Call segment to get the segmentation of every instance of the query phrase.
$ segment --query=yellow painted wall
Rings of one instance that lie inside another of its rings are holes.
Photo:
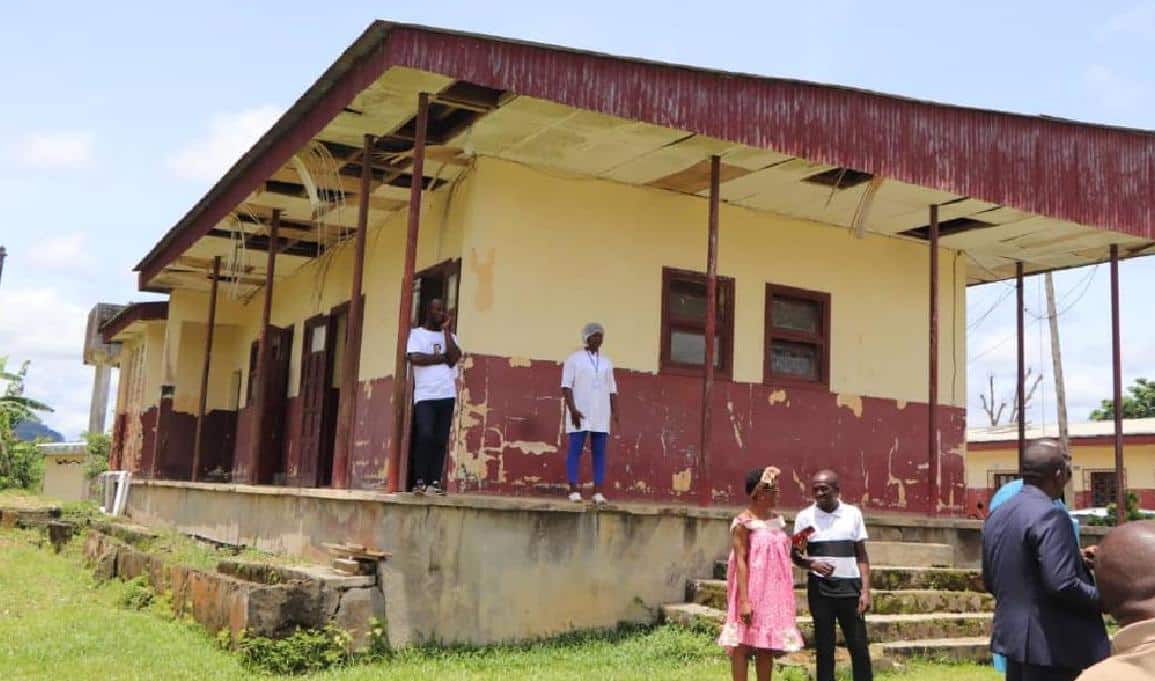
[[[966,471],[967,487],[973,489],[987,489],[989,482],[988,472],[1013,472],[1017,470],[1018,445],[1013,444],[996,450],[974,451],[968,450],[966,457]],[[1076,492],[1090,491],[1090,471],[1114,470],[1114,442],[1106,444],[1090,446],[1077,444],[1072,446],[1072,463],[1074,471],[1074,486]],[[1134,489],[1155,489],[1155,444],[1127,444],[1124,450],[1127,487]]]
[[[459,333],[466,351],[557,361],[579,346],[578,330],[588,320],[602,321],[608,328],[606,351],[621,368],[657,372],[660,355],[661,267],[704,270],[706,203],[702,198],[590,179],[572,179],[484,157],[457,187],[425,198],[416,270],[456,257],[463,257]],[[728,206],[722,206],[718,272],[736,279],[734,379],[746,382],[762,381],[765,283],[771,283],[829,292],[832,297],[831,389],[838,393],[923,402],[927,399],[927,247],[918,243],[875,235],[857,240],[845,229]],[[403,210],[369,229],[364,277],[365,317],[360,376],[362,380],[392,375],[398,297],[407,215]],[[349,300],[353,243],[348,242],[276,281],[271,323],[295,326],[289,393],[298,394],[303,320]],[[965,407],[965,266],[956,252],[944,249],[941,257],[940,402]],[[173,359],[179,409],[195,411],[207,294],[177,291],[170,300],[169,351],[195,359]],[[211,404],[227,405],[233,371],[240,370],[247,381],[249,346],[258,334],[263,290],[244,302],[222,297],[217,316],[222,325],[236,324],[235,332],[217,344]]]
[[[579,330],[586,321],[599,320],[607,326],[606,352],[621,367],[654,373],[659,367],[662,267],[705,271],[707,205],[705,199],[591,179],[570,179],[494,159],[482,159],[478,165],[463,249],[462,309],[459,331],[466,350],[497,355],[560,360],[580,345]],[[765,283],[830,292],[832,299],[831,388],[834,392],[925,402],[927,398],[928,248],[915,242],[878,236],[856,239],[845,229],[723,205],[720,216],[719,274],[736,279],[734,380],[760,383],[763,373]],[[943,249],[941,257],[940,403],[965,407],[965,265],[955,252]]]

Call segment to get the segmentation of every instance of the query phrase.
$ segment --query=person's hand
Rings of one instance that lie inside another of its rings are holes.
[[[822,577],[827,578],[831,577],[835,569],[832,564],[820,561],[813,561],[810,566],[810,570]]]
[[[863,590],[858,601],[858,614],[863,615],[870,610],[871,604],[871,593],[867,590]]]
[[[446,313],[443,317],[441,328],[444,331],[452,330],[453,318],[451,314]]]
[[[580,411],[575,408],[571,412],[571,418],[573,423],[575,427],[579,430],[581,429],[581,422],[584,417]]]
[[[1084,564],[1088,570],[1093,570],[1095,566],[1095,561],[1098,549],[1097,545],[1093,545],[1082,549],[1081,553]]]
[[[741,621],[747,626],[751,624],[753,612],[751,604],[747,599],[740,602],[739,613]]]

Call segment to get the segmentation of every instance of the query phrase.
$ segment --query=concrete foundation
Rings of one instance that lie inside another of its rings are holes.
[[[579,629],[610,627],[622,622],[652,622],[658,619],[660,605],[685,599],[687,581],[711,575],[715,561],[727,555],[729,524],[737,509],[633,504],[612,505],[601,509],[560,501],[466,495],[429,499],[369,492],[159,481],[134,481],[129,498],[129,513],[137,522],[171,527],[213,539],[317,559],[327,558],[322,542],[355,542],[392,552],[380,575],[391,642],[398,646],[430,641],[480,644],[537,638]],[[952,553],[954,567],[978,567],[981,523],[974,520],[867,515],[872,541],[937,543],[936,554]]]

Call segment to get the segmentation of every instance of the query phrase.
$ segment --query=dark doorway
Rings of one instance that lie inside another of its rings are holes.
[[[262,432],[253,434],[259,441],[255,480],[259,484],[284,484],[285,466],[285,438],[287,397],[290,360],[293,337],[293,327],[280,328],[270,325],[268,335],[270,347],[268,353],[269,367],[257,367],[264,377],[265,383],[261,402],[263,413]]]
[[[414,327],[423,325],[425,318],[425,313],[431,300],[438,298],[442,299],[448,312],[453,315],[456,325],[458,295],[460,278],[460,259],[443,262],[415,274],[413,284],[414,290],[411,323]]]
[[[329,315],[317,315],[305,321],[301,366],[301,384],[299,398],[302,402],[298,482],[300,486],[325,487],[332,485],[337,416],[340,402],[340,387],[346,339],[346,328],[349,306],[348,302],[332,308]]]
[[[319,477],[325,469],[321,461],[322,440],[324,439],[326,399],[332,383],[331,370],[334,341],[330,333],[329,316],[317,315],[305,321],[303,329],[301,369],[301,384],[299,397],[302,405],[301,429],[299,439],[299,485],[313,487],[319,484]]]

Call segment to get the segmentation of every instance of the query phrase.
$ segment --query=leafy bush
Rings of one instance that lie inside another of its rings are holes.
[[[1126,495],[1126,503],[1124,513],[1124,521],[1127,522],[1137,520],[1155,519],[1155,515],[1141,511],[1139,505],[1139,497],[1134,492],[1128,491]],[[1092,517],[1086,520],[1086,524],[1090,526],[1102,526],[1113,527],[1117,524],[1116,515],[1117,503],[1110,503],[1106,508],[1106,516],[1102,517]]]
[[[87,479],[91,480],[108,470],[111,445],[111,437],[104,433],[85,433],[83,436],[86,441],[86,461],[85,474]]]
[[[146,580],[142,577],[137,577],[124,583],[123,592],[118,596],[118,604],[122,607],[133,610],[142,610],[146,608],[153,602],[154,596]]]
[[[298,629],[289,637],[278,639],[242,636],[237,645],[243,664],[249,668],[275,674],[301,674],[319,671],[348,664],[352,656],[351,647],[352,639],[348,632],[328,624],[324,629]]]
[[[39,490],[43,476],[44,464],[43,457],[35,443],[16,440],[12,439],[6,442],[0,443],[0,489],[7,489],[12,488],[30,490]],[[0,433],[0,439],[5,436]]]

